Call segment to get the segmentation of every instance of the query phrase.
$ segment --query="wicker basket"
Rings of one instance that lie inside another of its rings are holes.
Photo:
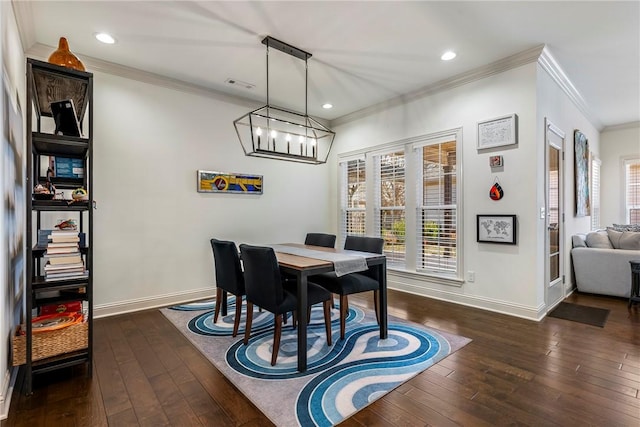
[[[32,361],[35,361],[62,354],[88,348],[88,324],[84,322],[54,331],[34,333],[32,337]],[[18,334],[13,337],[13,366],[18,366],[26,363],[26,336]]]

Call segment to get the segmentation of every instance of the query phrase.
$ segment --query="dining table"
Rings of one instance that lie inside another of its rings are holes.
[[[376,270],[379,284],[378,292],[379,304],[379,323],[380,339],[386,339],[388,334],[387,315],[387,298],[386,259],[385,255],[381,254],[323,247],[292,243],[269,245],[274,249],[281,271],[295,277],[297,286],[297,313],[305,313],[307,305],[307,289],[309,277],[317,274],[335,271],[338,275],[346,274],[350,271],[362,271],[370,268]],[[307,368],[307,316],[302,315],[297,318],[297,368],[299,372],[305,372]]]

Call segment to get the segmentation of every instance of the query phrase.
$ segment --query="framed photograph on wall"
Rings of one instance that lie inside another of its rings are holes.
[[[517,144],[517,114],[511,114],[479,122],[477,125],[477,150],[513,145]]]
[[[517,232],[516,227],[516,215],[507,215],[496,214],[492,215],[477,215],[477,242],[484,243],[495,243],[515,245]]]
[[[243,174],[211,171],[197,170],[197,191],[203,193],[226,193],[249,194],[262,194],[263,177],[259,175]]]

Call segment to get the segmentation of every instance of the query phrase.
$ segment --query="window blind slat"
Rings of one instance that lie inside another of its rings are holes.
[[[418,182],[419,187],[417,193],[420,197],[417,215],[417,244],[418,250],[417,269],[444,274],[456,275],[458,266],[457,247],[457,179],[456,140],[444,141],[418,147],[415,150],[418,160],[422,165],[422,179]]]
[[[634,159],[625,161],[625,199],[626,215],[628,223],[635,224],[640,223],[640,159]]]
[[[364,159],[359,158],[340,163],[341,179],[341,235],[343,239],[347,235],[365,235],[366,190],[366,186],[365,163]]]
[[[375,231],[385,240],[384,251],[389,265],[403,267],[405,263],[406,246],[405,213],[405,160],[404,149],[390,153],[374,155],[376,196],[375,205]]]

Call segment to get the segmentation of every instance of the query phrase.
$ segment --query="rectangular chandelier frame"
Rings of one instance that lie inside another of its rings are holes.
[[[326,162],[332,146],[335,135],[333,131],[307,114],[308,100],[308,59],[313,55],[271,37],[267,36],[261,42],[267,46],[267,104],[242,116],[234,121],[234,126],[245,155],[259,157],[313,164],[321,164]],[[305,112],[301,113],[270,105],[269,100],[269,51],[270,47],[305,61]]]

